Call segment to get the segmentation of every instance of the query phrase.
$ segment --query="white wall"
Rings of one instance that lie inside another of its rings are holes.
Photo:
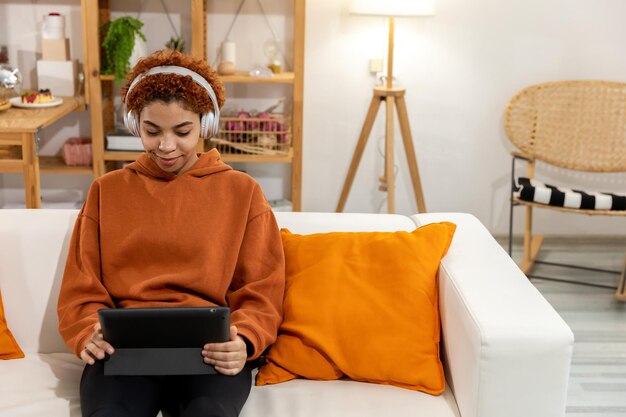
[[[399,81],[407,90],[407,104],[428,211],[468,211],[478,216],[496,234],[507,234],[510,161],[509,152],[512,148],[503,132],[502,113],[509,98],[524,86],[545,81],[569,79],[600,79],[626,81],[626,55],[624,51],[626,3],[619,0],[556,0],[552,1],[436,0],[436,15],[431,18],[396,19],[395,71]],[[385,56],[386,23],[383,18],[348,15],[346,1],[308,1],[305,99],[304,186],[304,207],[308,210],[331,211],[335,208],[370,98],[374,80],[367,70],[369,58]],[[384,115],[381,111],[349,197],[346,211],[378,211],[384,203],[385,194],[377,190],[384,163],[375,146],[383,134]],[[600,218],[537,212],[535,221],[551,234],[625,234],[624,218]],[[407,214],[417,211],[399,135],[396,144],[396,159],[399,170],[396,204],[398,212]],[[570,177],[552,170],[545,178],[554,182],[572,180],[602,190],[626,190],[626,175],[612,175],[607,179],[593,181],[590,175]],[[523,212],[519,207],[516,220],[522,220]]]
[[[507,233],[510,156],[511,147],[502,130],[502,112],[510,96],[525,86],[539,82],[569,79],[599,79],[626,81],[626,55],[624,51],[626,3],[620,0],[552,0],[507,0],[436,0],[436,15],[431,18],[405,18],[396,20],[395,72],[399,83],[407,89],[406,99],[428,210],[470,212],[479,217],[495,235]],[[386,56],[386,19],[347,14],[348,0],[308,0],[307,7],[305,70],[303,208],[309,211],[334,211],[376,80],[368,71],[368,59]],[[0,0],[0,44],[8,44],[12,60],[32,74],[36,53],[41,50],[37,32],[42,15],[53,10],[70,15],[73,57],[81,58],[80,11],[78,0],[49,2]],[[378,191],[378,177],[382,174],[383,158],[376,148],[382,146],[384,116],[381,110],[346,205],[346,211],[372,212],[385,211],[385,194]],[[624,220],[537,212],[536,221],[549,234],[624,234]],[[253,8],[255,1],[249,0],[231,35],[236,38],[241,66],[264,60],[258,51],[269,36],[264,22]],[[417,211],[397,127],[396,158],[398,169],[396,205],[398,213],[410,214]],[[158,1],[147,2],[142,14],[151,51],[172,35]],[[575,181],[600,190],[626,191],[626,175],[612,175],[603,180],[586,174],[570,175],[550,169],[544,178],[553,182]],[[208,28],[209,56],[214,56],[216,45],[229,25],[238,0],[222,1],[210,10],[217,19]],[[286,187],[283,168],[249,168],[249,173],[256,171],[270,198],[278,198]],[[273,26],[282,40],[290,40],[289,21],[280,17],[281,0],[263,0]],[[175,25],[189,41],[189,12],[183,2],[165,1]],[[136,16],[140,1],[112,1],[113,9]],[[88,120],[77,116],[66,123],[77,134],[88,128]],[[52,154],[69,132],[44,138]],[[4,175],[4,191],[20,187],[13,175]],[[517,230],[521,231],[522,209],[516,209]],[[233,96],[250,94],[240,89],[228,91]]]

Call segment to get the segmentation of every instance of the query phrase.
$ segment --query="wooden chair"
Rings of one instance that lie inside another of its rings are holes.
[[[524,205],[526,212],[523,257],[519,266],[528,277],[535,263],[548,263],[536,259],[544,237],[532,234],[533,208],[540,208],[589,215],[626,216],[626,196],[592,193],[543,185],[534,178],[536,161],[569,170],[599,173],[616,173],[626,172],[626,83],[599,81],[564,81],[544,83],[527,87],[515,95],[509,102],[504,115],[505,132],[509,139],[519,150],[512,152],[512,182],[509,233],[509,255],[511,250],[513,206]],[[621,274],[616,290],[616,298],[626,302],[626,255],[622,272],[559,264],[555,265]],[[518,159],[527,161],[527,181],[515,177],[515,166]],[[575,283],[581,282],[534,276],[538,278]],[[604,286],[592,283],[581,283],[586,285]],[[626,226],[621,228],[626,233]]]

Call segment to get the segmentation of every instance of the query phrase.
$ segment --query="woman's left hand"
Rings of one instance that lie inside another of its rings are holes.
[[[238,335],[236,326],[230,326],[230,341],[221,343],[212,343],[204,345],[202,352],[204,362],[213,366],[220,373],[226,375],[237,375],[244,367],[246,363],[247,357],[246,345],[242,338]]]

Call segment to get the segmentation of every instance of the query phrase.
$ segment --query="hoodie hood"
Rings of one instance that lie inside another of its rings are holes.
[[[219,153],[216,149],[211,149],[210,151],[198,154],[199,158],[188,170],[184,172],[181,176],[189,175],[195,177],[202,177],[224,171],[233,169],[223,162]],[[136,161],[126,166],[125,168],[150,177],[166,181],[170,181],[178,177],[177,173],[172,173],[164,171],[151,159],[147,153],[142,153]]]

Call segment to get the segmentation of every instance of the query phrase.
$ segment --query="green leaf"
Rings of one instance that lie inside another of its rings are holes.
[[[116,82],[120,83],[124,80],[126,73],[130,70],[130,65],[129,61],[135,45],[135,37],[138,36],[144,41],[146,41],[146,37],[141,31],[143,23],[129,16],[125,16],[114,20],[102,26],[101,29],[106,34],[103,43],[103,47],[105,50],[105,57],[101,70],[101,74],[114,74]]]

